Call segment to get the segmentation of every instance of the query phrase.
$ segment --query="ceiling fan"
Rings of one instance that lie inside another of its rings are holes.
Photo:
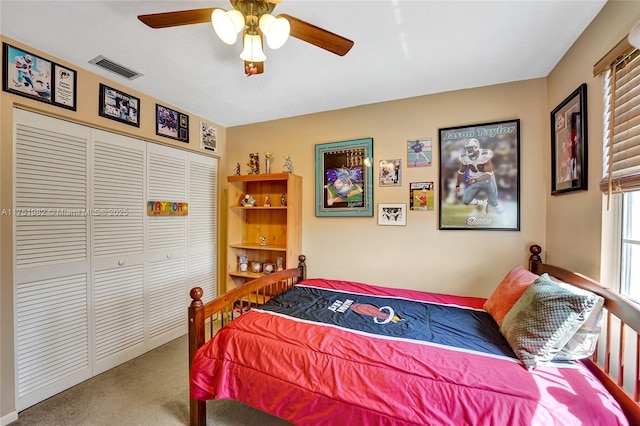
[[[267,45],[272,49],[276,49],[282,46],[290,36],[294,37],[343,57],[351,48],[354,42],[341,36],[286,14],[281,14],[276,17],[272,15],[274,8],[282,0],[229,0],[234,9],[228,11],[218,8],[208,8],[139,15],[138,19],[150,27],[157,29],[170,27],[211,22],[217,35],[226,43],[231,45],[236,42],[238,33],[242,32],[242,37],[244,46],[240,57],[244,62],[244,69],[247,76],[263,73],[266,56],[263,51],[262,38],[266,37]]]

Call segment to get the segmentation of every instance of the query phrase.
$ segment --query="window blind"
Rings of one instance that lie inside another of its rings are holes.
[[[603,178],[599,185],[602,192],[610,194],[640,190],[640,53],[638,49],[630,48],[617,58],[604,72],[604,99]]]

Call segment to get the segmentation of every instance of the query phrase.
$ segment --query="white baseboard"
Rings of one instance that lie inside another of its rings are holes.
[[[0,426],[10,425],[9,424],[18,420],[18,413],[14,411],[2,417],[0,417]]]

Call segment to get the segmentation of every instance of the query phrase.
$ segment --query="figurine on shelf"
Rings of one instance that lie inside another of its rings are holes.
[[[260,236],[260,246],[264,246],[268,245],[266,243],[266,237],[264,236]]]
[[[257,153],[250,153],[249,156],[250,161],[246,164],[248,165],[250,169],[248,174],[259,174],[259,153],[255,152]]]
[[[265,173],[269,174],[270,172],[271,174],[271,162],[273,157],[273,153],[271,152],[265,152]]]
[[[234,171],[234,174],[237,176],[241,175],[241,168],[240,163],[237,163]]]
[[[281,197],[280,198],[280,205],[283,206],[287,206],[287,204],[286,193],[282,193]]]
[[[241,205],[244,207],[254,207],[256,203],[256,200],[250,194],[246,194],[242,200],[241,201]]]
[[[267,194],[265,198],[264,207],[271,207],[271,199],[270,195]]]
[[[286,173],[293,173],[293,166],[291,158],[291,156],[286,156],[288,157],[283,157],[285,158],[285,162],[283,166],[283,172]]]
[[[283,257],[277,257],[276,260],[276,271],[282,271],[283,269]]]

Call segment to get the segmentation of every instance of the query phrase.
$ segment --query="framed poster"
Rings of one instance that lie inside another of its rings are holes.
[[[156,133],[157,135],[173,139],[184,142],[188,142],[189,138],[188,115],[179,112],[173,109],[157,104],[156,105]]]
[[[514,120],[439,129],[440,192],[439,207],[440,211],[439,230],[499,230],[520,231],[520,200],[520,153],[520,120]]]
[[[555,195],[580,190],[587,190],[587,85],[584,83],[579,87],[551,112],[551,195]]]
[[[217,148],[216,126],[213,125],[204,121],[200,121],[200,147],[209,150],[216,152]]]
[[[372,168],[373,142],[372,138],[359,139],[315,145],[316,171],[316,206],[315,211],[317,217],[330,216],[373,216],[373,173]]]
[[[9,44],[3,42],[3,73],[3,91],[76,111],[76,100],[77,72],[71,69]]]
[[[378,225],[402,226],[406,225],[406,219],[407,211],[406,204],[378,204]]]
[[[140,99],[105,85],[101,83],[99,97],[99,115],[103,117],[122,122],[136,127],[140,127]]]

